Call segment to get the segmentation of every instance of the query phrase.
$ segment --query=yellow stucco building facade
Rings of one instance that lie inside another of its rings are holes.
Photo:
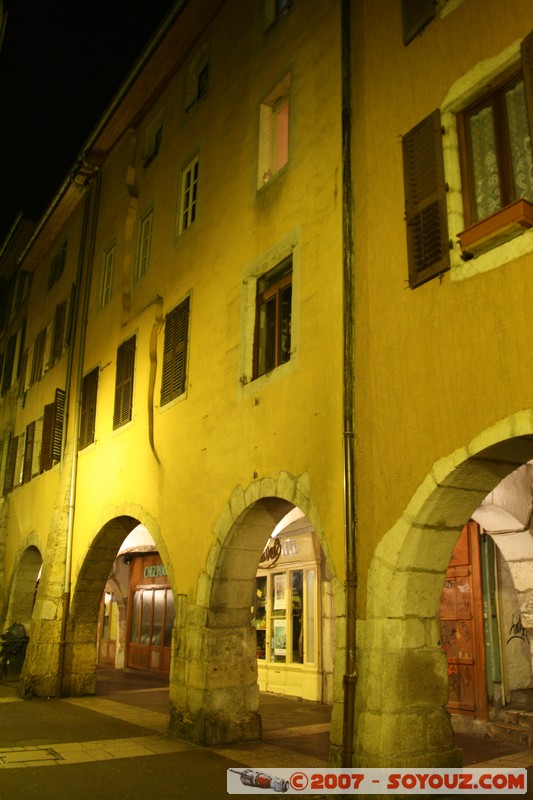
[[[436,3],[362,2],[192,0],[176,3],[80,151],[80,156],[28,241],[19,219],[0,251],[2,277],[0,438],[2,442],[0,532],[3,623],[24,622],[30,638],[19,686],[21,697],[94,693],[104,594],[134,558],[156,551],[161,561],[144,567],[144,591],[158,592],[148,579],[165,577],[170,679],[170,732],[205,745],[260,737],[259,687],[332,704],[331,762],[376,765],[449,765],[461,762],[446,705],[449,689],[438,609],[446,573],[460,532],[499,483],[533,458],[532,363],[525,333],[533,252],[531,132],[533,126],[532,7],[529,1],[440,0]],[[123,648],[138,646],[127,596],[120,610]],[[141,528],[152,544],[121,549]]]

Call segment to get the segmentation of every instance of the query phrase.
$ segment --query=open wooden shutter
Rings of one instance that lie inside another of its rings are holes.
[[[15,357],[16,349],[16,335],[13,335],[9,338],[6,350],[3,369],[1,392],[3,395],[11,387]]]
[[[116,385],[115,390],[113,422],[113,428],[115,429],[131,420],[135,355],[136,336],[134,336],[120,345],[117,351]]]
[[[17,456],[18,446],[18,435],[10,438],[9,450],[7,458],[6,474],[5,479],[4,493],[7,494],[13,490]]]
[[[402,18],[403,40],[404,46],[410,43],[425,27],[435,16],[435,0],[402,0],[401,6]]]
[[[61,303],[56,307],[52,337],[51,352],[51,357],[50,359],[51,365],[55,364],[61,357],[63,350],[63,344],[64,340],[67,306],[66,301]]]
[[[446,199],[446,188],[442,149],[442,132],[439,109],[438,109],[423,120],[402,138],[403,154],[409,272],[409,285],[413,288],[449,269],[450,261]]]
[[[189,297],[166,316],[161,395],[161,405],[165,404],[185,391],[189,310]]]
[[[61,459],[61,446],[65,398],[65,392],[60,389],[56,389],[55,398],[55,402],[50,404],[45,405],[44,411],[40,461],[40,471],[42,472],[50,468]]]
[[[533,31],[522,41],[521,49],[522,66],[527,108],[529,121],[530,133],[533,142]]]
[[[32,422],[27,426],[23,465],[23,471],[22,482],[26,483],[30,481],[32,476],[33,450],[35,437],[35,422]]]
[[[79,450],[94,442],[96,405],[99,369],[96,368],[84,377],[82,388],[82,401],[79,440]]]

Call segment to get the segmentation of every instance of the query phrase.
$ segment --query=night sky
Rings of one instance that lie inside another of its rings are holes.
[[[4,10],[9,13],[0,59],[0,244],[4,238],[19,211],[40,216],[61,185],[83,144],[146,44],[174,2],[170,0],[4,0]]]

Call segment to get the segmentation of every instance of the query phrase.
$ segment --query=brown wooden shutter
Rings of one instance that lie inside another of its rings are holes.
[[[186,373],[189,309],[189,297],[166,316],[162,375],[161,404],[165,404],[185,391],[186,383]]]
[[[404,46],[410,43],[425,27],[435,16],[435,0],[402,0],[401,7],[402,18],[403,40]]]
[[[52,465],[52,457],[51,453],[53,436],[55,411],[55,403],[45,405],[44,410],[43,425],[40,460],[40,472],[51,469]]]
[[[32,367],[31,372],[30,385],[33,385],[35,382],[41,380],[44,362],[44,352],[46,340],[46,329],[42,329],[37,336],[34,345]]]
[[[51,352],[51,365],[58,361],[62,354],[65,328],[67,306],[66,302],[62,302],[56,307],[53,330]]]
[[[96,405],[99,369],[96,368],[84,377],[82,388],[82,401],[79,440],[79,450],[94,442]]]
[[[24,456],[23,465],[23,475],[22,482],[25,483],[30,482],[32,475],[33,451],[35,438],[35,422],[31,422],[26,429],[26,435]]]
[[[4,493],[7,494],[13,490],[17,456],[18,446],[18,435],[10,438],[9,450],[7,460]]]
[[[135,355],[136,336],[134,336],[120,345],[117,351],[116,383],[114,403],[113,428],[115,429],[131,420]]]
[[[61,447],[63,427],[65,400],[65,392],[60,389],[56,389],[55,395],[53,427],[51,447],[51,456],[52,464],[59,462],[61,458]]]
[[[528,114],[531,139],[533,142],[533,30],[523,41],[521,47],[522,66],[527,108]]]
[[[409,285],[413,288],[449,269],[450,263],[445,183],[442,147],[442,130],[438,108],[403,137],[403,156],[409,275]]]

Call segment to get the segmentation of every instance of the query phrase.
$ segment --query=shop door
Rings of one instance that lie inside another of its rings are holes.
[[[99,616],[98,659],[98,664],[115,666],[116,644],[117,608],[113,593],[105,592],[102,601]]]
[[[167,675],[170,670],[172,632],[175,614],[172,591],[168,585],[165,571],[159,556],[138,557],[133,561],[130,583],[130,595],[128,607],[128,639],[126,659],[126,667]]]
[[[487,715],[487,702],[484,649],[481,568],[480,564],[479,525],[471,520],[463,529],[451,559],[440,601],[441,642],[447,656],[449,689],[447,708],[450,712],[485,719]]]

